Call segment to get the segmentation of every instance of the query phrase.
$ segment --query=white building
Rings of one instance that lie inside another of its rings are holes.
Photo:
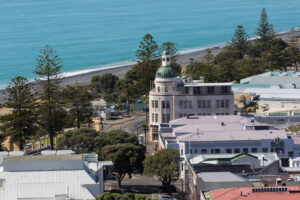
[[[192,154],[199,154],[250,153],[261,153],[276,152],[279,157],[298,157],[300,153],[299,136],[289,134],[283,129],[275,129],[271,126],[267,124],[259,123],[253,119],[236,115],[232,115],[228,116],[200,116],[186,117],[170,121],[169,125],[161,125],[159,130],[160,132],[159,148],[169,148],[167,147],[178,149],[181,156]]]
[[[97,154],[70,154],[60,151],[56,152],[47,152],[48,155],[28,156],[12,156],[5,157],[2,166],[0,164],[0,200],[31,200],[35,199],[52,200],[93,200],[97,196],[103,192],[103,166],[112,165],[112,162],[98,162]]]
[[[162,57],[162,66],[156,71],[155,88],[150,91],[149,96],[149,115],[150,137],[151,140],[158,140],[158,128],[160,124],[168,123],[169,121],[186,116],[191,114],[196,115],[234,115],[233,96],[231,88],[232,83],[203,83],[203,81],[194,81],[190,78],[180,77],[176,77],[176,71],[170,66],[170,56],[165,52]]]

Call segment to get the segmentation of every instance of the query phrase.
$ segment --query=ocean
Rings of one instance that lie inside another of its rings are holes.
[[[150,33],[159,44],[168,41],[176,42],[178,50],[185,52],[195,49],[226,43],[230,40],[237,25],[243,25],[250,37],[254,36],[262,8],[266,8],[270,23],[274,24],[275,31],[287,31],[292,27],[300,27],[300,0],[0,0],[0,87],[7,85],[13,77],[20,75],[24,76],[31,80],[36,77],[32,72],[36,64],[36,59],[39,54],[40,49],[48,45],[55,49],[64,62],[63,72],[68,76],[77,73],[86,72],[99,68],[127,63],[135,60],[135,52],[142,38],[146,33]]]

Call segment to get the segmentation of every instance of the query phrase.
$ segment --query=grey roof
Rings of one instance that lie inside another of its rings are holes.
[[[19,171],[47,171],[68,170],[83,170],[84,168],[84,164],[82,160],[36,160],[32,161],[15,161],[5,162],[3,163],[3,167],[4,171],[16,172]]]
[[[84,161],[82,160],[82,156],[81,154],[73,155],[60,155],[38,156],[25,156],[9,157],[5,158],[3,165],[4,172],[5,171],[46,171],[67,170],[83,170],[84,168]]]
[[[242,178],[229,172],[206,172],[202,173],[198,173],[197,175],[198,177],[197,182],[198,188],[203,191],[207,191],[224,188],[239,187],[251,187],[252,185],[250,182],[246,181]]]
[[[268,72],[261,74],[260,74],[243,79],[240,80],[240,83],[245,84],[268,84],[272,86],[277,85],[288,85],[295,84],[296,88],[299,88],[300,86],[300,73],[298,72],[291,71],[287,72]]]
[[[197,174],[197,176],[203,180],[205,182],[232,182],[243,181],[245,180],[236,175],[229,172],[202,172]]]

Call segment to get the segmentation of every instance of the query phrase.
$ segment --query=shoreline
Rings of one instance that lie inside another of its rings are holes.
[[[102,68],[88,69],[78,71],[70,72],[63,72],[63,74],[71,74],[71,75],[61,78],[60,87],[64,87],[68,85],[84,85],[89,84],[92,77],[96,75],[102,75],[106,73],[111,73],[120,77],[123,78],[128,70],[129,70],[136,64],[133,62],[128,62],[128,64],[124,63],[124,64],[119,63],[119,64],[112,65],[105,67],[104,65]],[[218,54],[226,44],[225,42],[223,43],[210,46],[191,49],[186,50],[179,52],[177,63],[183,66],[188,65],[191,61],[192,58],[194,62],[202,61],[207,51],[209,48],[214,56]],[[300,35],[300,30],[296,29],[295,31],[291,32],[280,32],[276,34],[276,37],[281,38],[285,41],[288,41],[290,36]],[[5,95],[6,88],[2,88],[0,91],[0,103],[3,103],[5,101],[6,93]],[[37,86],[39,84],[33,83]]]

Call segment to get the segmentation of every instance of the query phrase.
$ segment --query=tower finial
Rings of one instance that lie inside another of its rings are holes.
[[[162,55],[162,66],[169,66],[170,64],[170,57],[169,52],[165,50]]]

